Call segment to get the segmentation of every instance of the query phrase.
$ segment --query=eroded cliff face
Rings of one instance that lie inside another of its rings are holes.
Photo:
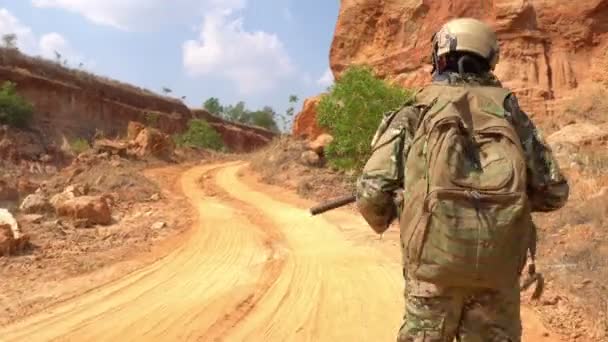
[[[19,93],[31,103],[35,109],[32,126],[42,137],[45,143],[60,145],[64,139],[79,138],[91,139],[95,134],[101,132],[107,137],[126,136],[129,121],[149,122],[152,116],[157,127],[166,133],[172,134],[184,131],[189,120],[195,116],[192,110],[176,99],[161,96],[137,87],[93,75],[85,72],[63,68],[56,63],[26,56],[14,50],[0,49],[0,82],[7,80],[15,82]],[[265,145],[275,134],[263,129],[230,123],[209,115],[202,118],[207,119],[225,139],[225,143],[233,152],[247,152],[253,148]]]
[[[320,96],[305,99],[301,112],[296,116],[292,130],[294,135],[300,137],[306,138],[312,140],[321,135],[323,131],[319,126],[316,120],[317,114],[317,107],[321,98]]]
[[[577,94],[576,89],[583,89],[592,83],[608,85],[608,0],[586,0],[582,1],[560,0],[342,0],[338,21],[330,54],[331,67],[337,79],[346,67],[352,64],[367,64],[373,66],[378,75],[404,86],[420,86],[430,80],[429,54],[431,37],[447,20],[457,17],[475,17],[489,22],[498,33],[501,45],[501,59],[495,71],[503,83],[517,93],[523,108],[541,120],[548,120],[560,110],[560,105]]]
[[[193,114],[195,118],[203,119],[207,121],[222,137],[226,146],[228,146],[232,151],[250,152],[266,145],[276,136],[276,134],[268,130],[238,123],[228,122],[219,118],[204,110],[193,110]]]

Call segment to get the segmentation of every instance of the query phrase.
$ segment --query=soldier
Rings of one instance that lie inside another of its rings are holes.
[[[433,82],[416,94],[413,103],[385,115],[372,142],[372,153],[357,183],[357,205],[362,215],[376,233],[383,234],[392,221],[399,218],[406,294],[405,314],[397,341],[501,341],[520,342],[522,332],[520,316],[520,277],[530,254],[531,267],[534,261],[535,229],[530,213],[558,210],[566,203],[569,193],[569,187],[550,149],[544,142],[540,132],[520,108],[515,95],[503,87],[492,73],[499,58],[499,45],[495,34],[489,26],[475,19],[463,18],[449,21],[432,37]],[[401,188],[402,200],[396,200]]]

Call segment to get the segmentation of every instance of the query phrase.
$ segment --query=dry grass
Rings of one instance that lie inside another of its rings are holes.
[[[563,117],[570,118],[575,121],[590,121],[596,123],[604,123],[608,122],[608,116],[606,115],[608,112],[608,89],[605,88],[599,85],[594,85],[580,88],[572,99],[564,103]]]
[[[276,139],[266,147],[250,155],[251,168],[261,176],[261,180],[268,184],[280,185],[288,189],[296,191],[301,197],[319,200],[326,200],[351,193],[354,186],[351,178],[345,174],[325,167],[313,167],[302,164],[300,160],[301,154],[307,150],[305,141],[285,136]]]

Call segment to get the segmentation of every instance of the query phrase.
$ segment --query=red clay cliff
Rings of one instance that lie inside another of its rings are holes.
[[[608,87],[608,0],[589,0],[581,1],[559,0],[342,0],[330,56],[331,69],[337,78],[350,64],[367,64],[372,66],[379,76],[407,87],[423,85],[430,80],[429,70],[430,38],[447,20],[457,17],[473,17],[485,20],[493,26],[497,32],[501,43],[501,59],[497,67],[496,73],[504,84],[516,92],[524,109],[542,121],[548,121],[562,110],[562,104],[577,96],[578,92],[593,84]]]
[[[82,138],[90,140],[97,133],[102,132],[106,137],[126,136],[129,121],[147,122],[152,114],[158,128],[168,134],[180,133],[186,129],[188,121],[196,116],[191,109],[177,99],[158,95],[150,91],[78,70],[65,68],[54,62],[26,56],[14,50],[0,49],[0,82],[8,80],[15,82],[18,90],[35,108],[32,126],[44,139],[47,144],[61,144],[63,139]],[[225,145],[235,152],[247,152],[268,142],[275,136],[272,132],[259,128],[231,123],[208,115],[200,117],[207,120],[224,138]]]

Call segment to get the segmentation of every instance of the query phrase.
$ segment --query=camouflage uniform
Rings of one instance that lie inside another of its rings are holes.
[[[508,285],[503,289],[490,291],[481,289],[443,287],[439,284],[424,283],[407,275],[404,268],[407,295],[405,318],[399,334],[399,341],[452,341],[456,336],[462,341],[521,341],[521,325],[519,313],[520,303],[518,284]],[[357,204],[362,215],[376,232],[383,233],[391,222],[399,216],[399,209],[394,200],[396,191],[404,186],[405,162],[417,127],[421,109],[413,105],[386,114],[372,142],[373,151],[357,184]],[[551,211],[562,207],[568,198],[569,188],[549,147],[545,144],[540,132],[520,108],[515,95],[510,95],[504,104],[509,120],[516,130],[522,142],[527,164],[529,188],[528,194],[533,211]],[[463,84],[487,86],[501,86],[499,81],[491,74],[480,76],[471,75],[463,77],[453,72],[434,76],[434,82],[441,84]]]

